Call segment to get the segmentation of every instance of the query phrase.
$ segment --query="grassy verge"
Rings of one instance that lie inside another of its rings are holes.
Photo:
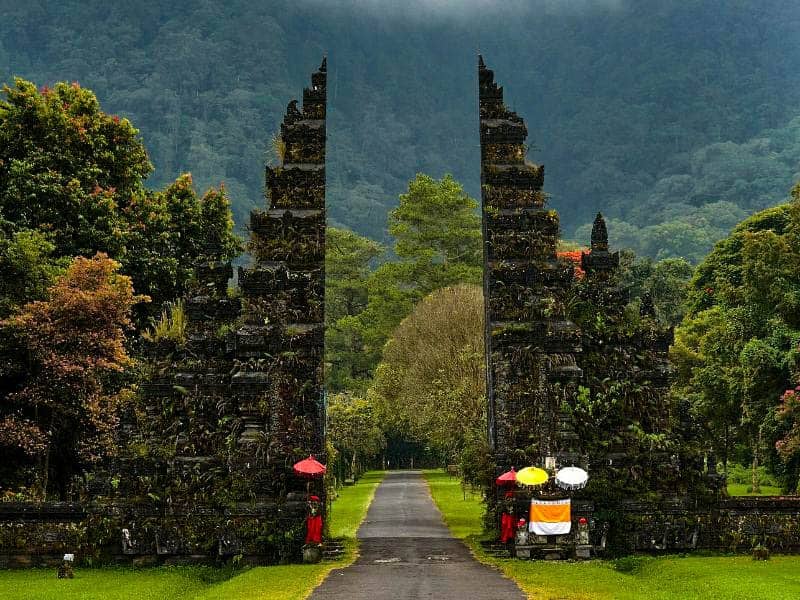
[[[355,485],[343,488],[339,493],[339,497],[332,504],[330,519],[330,535],[334,538],[342,537],[355,539],[356,531],[363,520],[374,496],[375,490],[382,480],[386,473],[379,471],[365,473]]]
[[[478,559],[497,568],[517,582],[530,599],[545,600],[669,600],[677,598],[689,600],[731,600],[746,597],[774,600],[800,599],[800,557],[773,556],[769,562],[757,562],[746,556],[707,556],[642,558],[634,563],[636,567],[628,572],[617,571],[613,561],[563,562],[526,561],[488,557],[477,544],[481,531],[482,505],[478,496],[463,495],[459,481],[439,471],[429,471],[425,473],[433,497],[455,537],[463,539],[473,550]]]
[[[767,486],[764,485],[760,486],[761,492],[758,494],[753,493],[752,491],[748,492],[749,485],[745,484],[740,484],[730,483],[727,487],[729,496],[776,496],[781,495],[781,490],[779,487]]]
[[[346,553],[339,560],[315,565],[292,565],[254,568],[241,572],[230,578],[226,578],[226,571],[209,568],[183,567],[167,567],[135,570],[118,568],[78,569],[74,580],[57,580],[53,570],[0,571],[0,597],[4,600],[159,600],[167,598],[173,600],[302,600],[334,569],[346,566],[354,560],[357,554],[356,532],[383,476],[382,472],[369,472],[356,485],[344,488],[332,506],[330,520],[330,536],[345,538]]]
[[[458,478],[450,476],[439,470],[425,470],[423,474],[430,488],[432,497],[443,516],[444,520],[454,537],[467,540],[471,546],[477,546],[476,542],[482,533],[482,517],[484,509],[481,496],[470,492],[469,487],[464,491]]]

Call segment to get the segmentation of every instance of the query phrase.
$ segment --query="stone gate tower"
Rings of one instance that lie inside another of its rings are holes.
[[[557,257],[559,221],[557,212],[546,208],[546,195],[543,191],[544,167],[525,160],[527,129],[523,120],[503,103],[503,88],[495,84],[493,71],[488,70],[480,56],[478,65],[484,260],[484,290],[486,317],[487,386],[489,399],[489,439],[499,467],[538,465],[547,457],[569,454],[574,450],[574,437],[560,407],[572,392],[573,383],[581,374],[574,355],[581,350],[578,328],[565,317],[565,300],[573,279],[573,266]]]
[[[150,350],[152,375],[140,389],[144,409],[121,438],[120,481],[117,490],[99,490],[103,512],[89,516],[90,531],[110,530],[125,531],[120,549],[109,539],[110,552],[138,556],[157,555],[170,562],[240,555],[249,562],[269,563],[300,558],[308,487],[291,472],[293,463],[312,454],[325,463],[325,419],[323,395],[325,208],[326,71],[325,60],[303,93],[303,108],[290,101],[275,143],[279,163],[266,169],[268,208],[251,212],[250,266],[238,268],[240,294],[230,293],[227,285],[233,273],[231,264],[219,262],[219,252],[210,247],[204,261],[197,265],[195,282],[183,302],[187,322],[184,342],[156,341]],[[311,484],[311,492],[324,497],[324,487],[319,479]]]
[[[300,447],[321,457],[324,450],[323,361],[324,351],[325,174],[326,124],[326,88],[327,66],[324,59],[319,70],[312,75],[311,87],[304,89],[302,110],[298,109],[296,101],[290,102],[275,144],[280,164],[267,167],[266,174],[269,207],[266,212],[254,211],[251,215],[249,249],[254,258],[253,267],[239,269],[239,279],[244,301],[246,335],[241,340],[240,354],[242,359],[277,359],[268,372],[261,369],[240,373],[241,383],[246,386],[257,384],[258,392],[269,395],[276,405],[272,406],[266,424],[257,419],[248,423],[252,430],[243,432],[243,438],[256,436],[264,424],[277,447],[284,443],[289,450]]]

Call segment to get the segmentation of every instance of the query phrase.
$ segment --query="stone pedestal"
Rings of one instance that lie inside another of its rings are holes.
[[[322,555],[321,546],[316,544],[311,545],[303,546],[303,562],[307,564],[315,564],[321,562]]]

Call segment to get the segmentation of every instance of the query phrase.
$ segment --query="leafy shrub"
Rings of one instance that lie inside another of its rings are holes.
[[[187,321],[183,301],[179,300],[163,310],[158,321],[154,322],[152,328],[141,335],[144,339],[151,342],[172,341],[181,347],[186,341],[186,329]]]
[[[727,478],[728,483],[752,485],[752,467],[734,463],[728,463]],[[768,472],[764,466],[757,467],[757,476],[760,485],[767,486],[781,487],[781,483],[777,481],[774,475]],[[719,464],[718,469],[719,472],[723,472],[723,465]]]
[[[635,574],[640,572],[645,563],[651,559],[645,556],[630,555],[628,556],[621,557],[612,561],[613,568],[618,572],[630,574]]]

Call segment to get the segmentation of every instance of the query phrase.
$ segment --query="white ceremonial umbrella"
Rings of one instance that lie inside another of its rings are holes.
[[[584,488],[586,485],[588,480],[588,476],[587,472],[580,468],[572,466],[560,469],[556,474],[555,479],[555,483],[561,488],[567,490],[578,490]]]

